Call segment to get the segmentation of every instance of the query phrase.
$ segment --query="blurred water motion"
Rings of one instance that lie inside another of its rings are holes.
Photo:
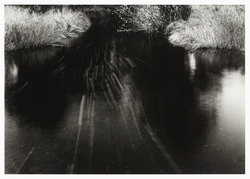
[[[192,116],[193,119],[206,121],[206,127],[205,140],[203,142],[203,147],[201,147],[203,151],[196,155],[206,158],[213,156],[227,160],[226,164],[218,159],[218,164],[226,166],[220,168],[221,173],[226,173],[229,167],[233,173],[239,170],[234,167],[238,164],[242,165],[242,169],[245,160],[244,156],[245,150],[245,75],[245,68],[244,53],[235,51],[213,50],[207,50],[195,53],[196,68],[194,77],[192,81],[196,95],[195,98],[195,107],[196,109]],[[216,174],[216,170],[214,165],[209,159],[207,164]],[[224,154],[222,157],[220,153]]]
[[[126,33],[115,37],[101,35],[93,38],[82,37],[83,43],[78,42],[68,49],[58,48],[53,48],[29,52],[6,54],[5,109],[5,173],[11,173],[245,173],[245,108],[244,103],[245,75],[244,53],[218,50],[205,50],[189,54],[182,49],[171,47],[161,35],[146,35],[142,33]]]

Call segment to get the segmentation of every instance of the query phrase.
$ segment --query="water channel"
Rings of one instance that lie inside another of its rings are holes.
[[[5,174],[23,173],[46,174],[123,173],[186,174],[245,173],[245,54],[241,52],[225,50],[202,50],[195,52],[188,52],[181,48],[171,46],[162,34],[151,34],[126,32],[113,35],[99,34],[84,36],[67,47],[50,47],[34,50],[5,53]]]

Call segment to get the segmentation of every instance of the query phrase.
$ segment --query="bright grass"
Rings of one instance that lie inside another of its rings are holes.
[[[72,38],[76,37],[87,30],[90,25],[90,22],[86,15],[82,12],[73,11],[66,7],[61,10],[52,9],[45,13],[45,14],[32,12],[28,9],[15,6],[4,6],[5,34],[5,51],[11,51],[21,49],[29,49],[34,48],[54,45],[63,44],[64,40],[68,38]]]
[[[168,36],[169,41],[174,45],[183,47],[189,50],[194,50],[202,48],[211,48],[230,49],[234,49],[242,51],[246,50],[245,49],[245,10],[244,6],[236,5],[218,5],[214,6],[210,5],[193,5],[191,11],[191,15],[187,21],[177,21],[172,23],[167,27],[166,32]]]
[[[137,31],[145,31],[150,33],[153,32],[163,32],[164,27],[170,23],[170,22],[182,19],[186,19],[189,16],[190,6],[184,5],[123,5],[119,7],[118,7],[115,12],[121,20],[121,25],[118,30]]]
[[[162,15],[161,14],[159,6],[153,5],[139,5],[141,6],[137,6],[137,11],[134,15],[133,18],[134,30],[137,31],[145,31],[150,32],[157,31],[159,27],[163,24],[164,20]]]

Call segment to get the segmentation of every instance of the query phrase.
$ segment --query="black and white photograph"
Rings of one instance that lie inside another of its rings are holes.
[[[4,128],[3,165],[5,175],[20,174],[131,174],[149,174],[169,176],[192,174],[246,174],[246,148],[245,71],[245,4],[196,4],[187,2],[173,4],[152,2],[135,4],[123,2],[115,3],[94,3],[83,1],[79,4],[71,2],[64,3],[42,4],[33,1],[32,3],[10,4],[3,4],[4,16],[2,24],[4,28],[3,89],[3,119],[2,123]]]

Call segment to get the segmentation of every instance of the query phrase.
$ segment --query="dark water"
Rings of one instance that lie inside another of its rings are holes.
[[[103,173],[201,173],[205,174],[222,173],[245,173],[245,53],[219,50],[206,50],[193,53],[186,53],[183,49],[171,47],[161,35],[146,35],[142,33],[129,33],[112,36],[106,36],[101,33],[84,36],[67,49],[55,47],[23,52],[7,53],[5,57],[5,173]]]

